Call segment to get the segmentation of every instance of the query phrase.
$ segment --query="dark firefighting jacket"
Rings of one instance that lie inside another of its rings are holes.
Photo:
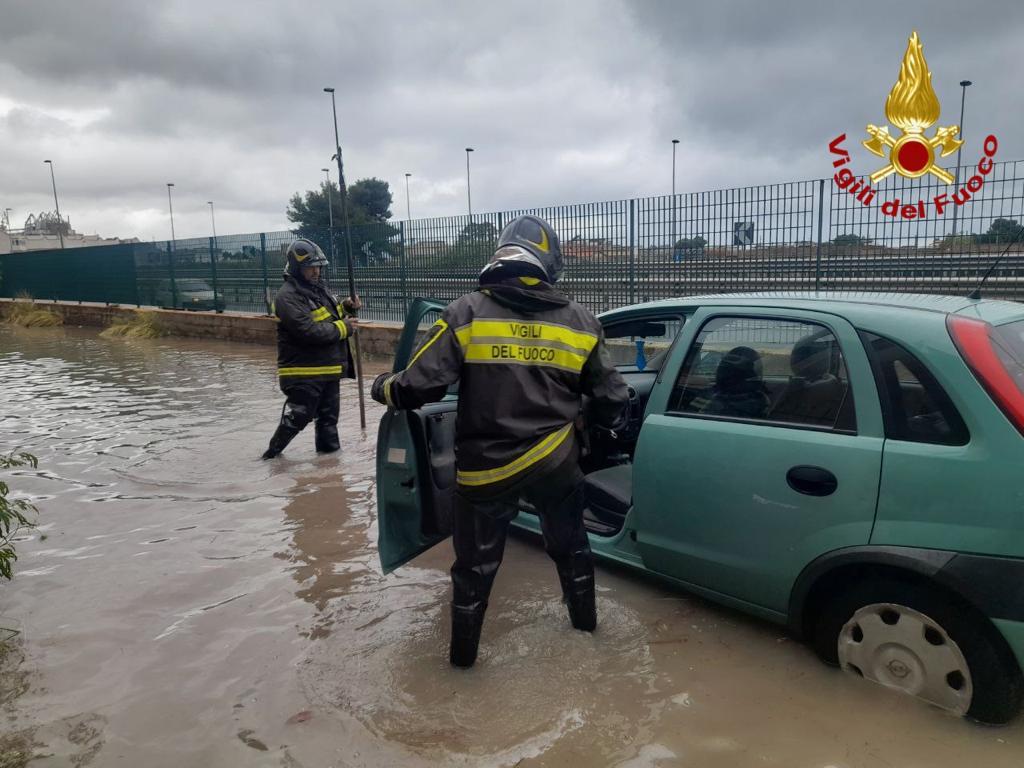
[[[278,354],[278,374],[281,385],[302,381],[335,381],[344,376],[354,376],[348,340],[352,329],[345,320],[345,312],[338,299],[321,284],[316,284],[285,274],[283,283],[272,306],[277,324]]]
[[[564,461],[575,446],[574,424],[581,411],[582,396],[589,397],[588,417],[611,430],[620,426],[628,399],[628,388],[605,350],[601,325],[591,312],[545,283],[517,278],[482,287],[449,305],[402,372],[379,377],[373,387],[373,397],[394,408],[413,409],[442,398],[451,384],[460,381],[455,446],[458,484],[464,487],[493,490],[509,488]]]

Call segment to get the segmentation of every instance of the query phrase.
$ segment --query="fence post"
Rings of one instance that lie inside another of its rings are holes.
[[[269,288],[266,255],[266,238],[265,233],[260,233],[260,244],[261,262],[263,286],[264,288],[263,294],[266,312],[267,315],[271,315],[271,304],[269,296]]]
[[[407,291],[406,250],[405,232],[404,221],[399,221],[400,237],[400,281],[403,305],[403,316],[408,313],[409,307],[409,303]]]
[[[628,249],[629,297],[629,304],[636,303],[635,295],[636,289],[636,241],[635,208],[636,200],[631,198],[629,208],[629,245]]]
[[[223,311],[219,306],[218,295],[219,297],[216,263],[215,245],[214,238],[210,236],[209,241],[209,249],[214,296],[214,310],[219,313]]]
[[[171,285],[172,301],[172,309],[178,309],[178,297],[176,288],[175,269],[175,253],[171,241],[167,241],[167,247],[169,271]]]
[[[818,211],[819,215],[818,224],[818,232],[816,250],[815,289],[816,293],[819,289],[821,276],[821,251],[823,231],[823,203],[825,179],[819,179],[819,188]]]

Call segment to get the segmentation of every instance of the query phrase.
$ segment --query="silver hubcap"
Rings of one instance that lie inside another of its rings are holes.
[[[839,662],[843,669],[883,685],[909,693],[961,716],[969,709],[973,693],[972,682],[968,666],[961,650],[938,623],[925,615],[903,605],[880,603],[866,606],[858,610],[843,628],[838,639]]]

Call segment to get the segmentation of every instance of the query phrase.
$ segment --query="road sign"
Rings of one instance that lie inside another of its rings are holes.
[[[754,222],[734,222],[734,237],[733,244],[739,246],[744,246],[753,245],[754,241]]]

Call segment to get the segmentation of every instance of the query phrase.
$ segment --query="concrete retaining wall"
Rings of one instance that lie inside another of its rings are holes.
[[[217,339],[235,342],[276,345],[276,323],[271,317],[237,313],[191,312],[151,308],[137,309],[133,307],[87,303],[37,301],[32,302],[35,306],[53,309],[62,315],[66,325],[105,328],[116,320],[129,319],[140,311],[151,312],[158,316],[161,324],[173,336]],[[402,326],[398,323],[375,321],[360,321],[360,344],[362,353],[377,358],[393,357]],[[0,299],[0,314],[6,314],[6,307],[17,302],[11,299]]]

